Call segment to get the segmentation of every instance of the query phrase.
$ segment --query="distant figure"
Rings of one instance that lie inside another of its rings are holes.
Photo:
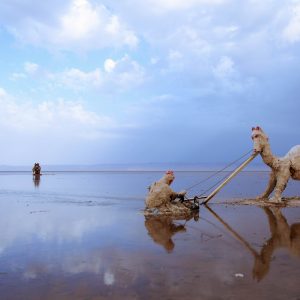
[[[180,198],[183,200],[184,196],[186,193],[186,191],[182,191],[178,193],[172,190],[170,186],[172,182],[173,182],[175,178],[174,173],[173,171],[167,171],[163,177],[158,181],[152,184],[149,189],[149,193],[147,197],[145,202],[146,206],[146,208],[167,208],[171,206],[170,202],[176,199],[176,198]]]
[[[32,169],[33,175],[36,176],[40,176],[41,174],[41,168],[39,164],[40,163],[35,163]]]

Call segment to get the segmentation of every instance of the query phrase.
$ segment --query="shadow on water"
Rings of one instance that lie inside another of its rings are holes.
[[[275,250],[280,248],[284,248],[288,250],[290,254],[299,258],[300,258],[300,223],[296,223],[289,225],[280,208],[276,207],[268,208],[266,207],[262,208],[268,220],[270,236],[262,246],[260,251],[255,250],[248,241],[244,238],[234,229],[227,223],[214,211],[209,206],[205,206],[218,221],[221,222],[224,227],[253,255],[254,259],[252,272],[253,278],[259,282],[268,274]]]

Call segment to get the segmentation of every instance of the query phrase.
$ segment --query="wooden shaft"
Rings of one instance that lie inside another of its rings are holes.
[[[237,168],[232,172],[233,173],[213,191],[208,195],[206,199],[203,203],[203,204],[207,204],[224,186],[235,176],[245,167],[258,155],[258,153],[254,153],[244,162]]]

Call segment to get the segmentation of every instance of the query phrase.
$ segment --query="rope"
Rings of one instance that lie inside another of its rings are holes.
[[[206,178],[195,184],[185,189],[187,191],[204,182],[211,178],[220,173],[226,169],[240,160],[246,156],[251,152],[254,150],[250,150],[242,156],[237,159],[234,161],[230,163],[220,170],[215,172]],[[219,181],[199,196],[201,196],[208,191],[214,187],[224,179],[229,176],[227,175]]]
[[[230,174],[229,174],[225,176],[218,181],[213,185],[200,194],[201,195],[196,196],[197,198],[201,198],[201,196],[202,196],[212,189],[220,183],[224,181],[226,178],[230,176]]]

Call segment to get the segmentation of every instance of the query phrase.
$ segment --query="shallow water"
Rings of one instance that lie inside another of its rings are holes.
[[[267,172],[242,172],[210,202],[211,210],[201,207],[199,215],[189,220],[177,220],[169,218],[145,218],[141,212],[148,185],[161,177],[162,172],[69,172],[49,173],[42,176],[39,182],[34,182],[28,173],[1,172],[0,180],[0,299],[46,299],[221,299],[300,299],[299,279],[300,275],[300,208],[265,209],[252,206],[234,206],[217,204],[223,200],[254,197],[264,189],[267,179]],[[186,188],[209,176],[210,172],[176,172],[176,179],[173,185],[174,191]],[[290,182],[285,196],[299,195],[299,182]],[[189,191],[189,195],[200,194],[214,183],[210,181]]]

